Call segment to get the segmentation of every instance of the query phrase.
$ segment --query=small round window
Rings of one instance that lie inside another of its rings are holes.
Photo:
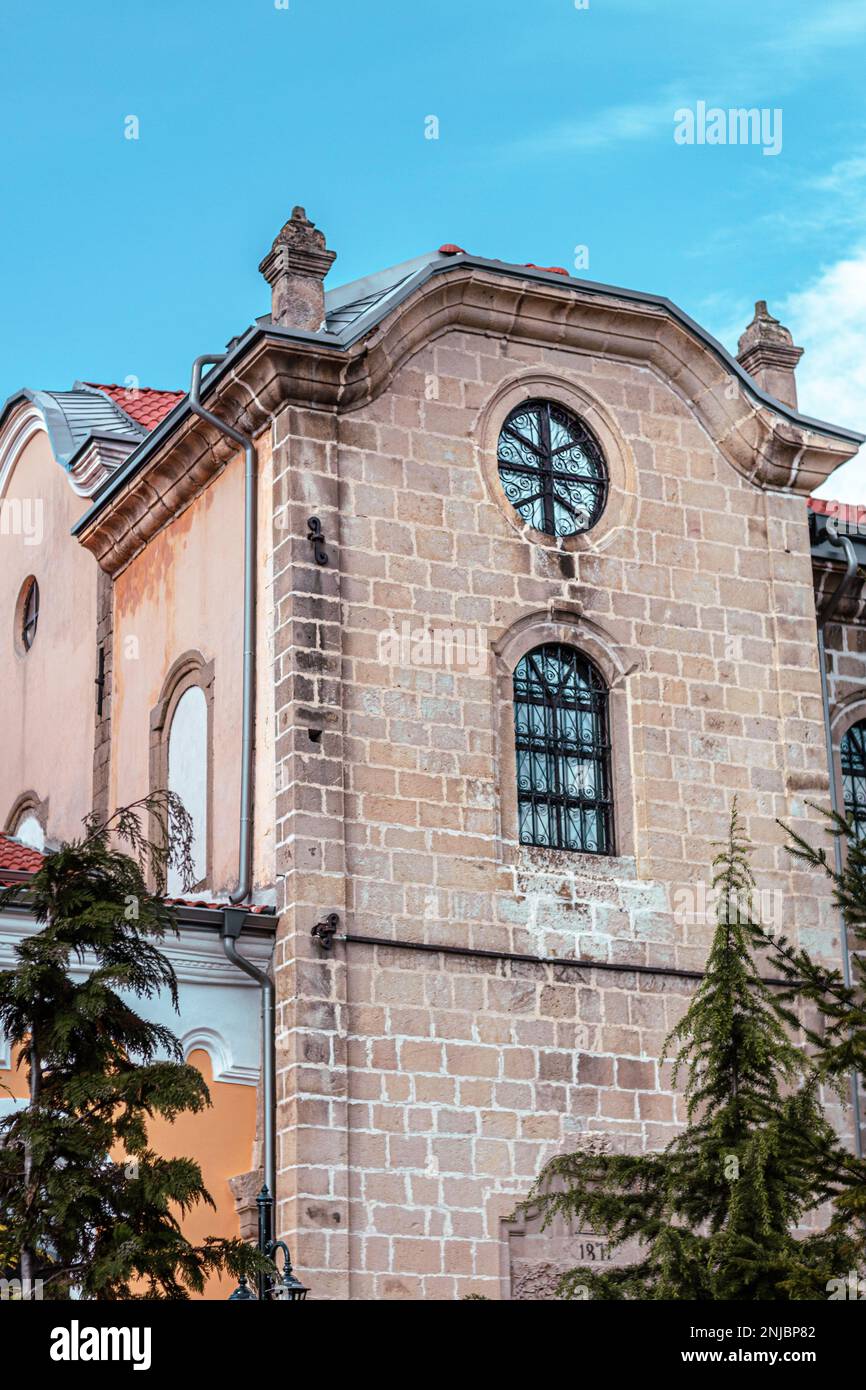
[[[557,403],[534,399],[521,405],[509,413],[500,435],[497,454],[499,476],[507,498],[525,523],[537,530],[556,537],[565,537],[592,529],[604,510],[608,486],[607,468],[601,448],[591,429],[581,418]]]
[[[29,651],[35,639],[39,616],[39,588],[35,577],[30,577],[24,582],[16,608],[16,642],[23,652]]]

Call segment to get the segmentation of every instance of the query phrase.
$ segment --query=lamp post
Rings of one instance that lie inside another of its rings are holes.
[[[278,1254],[282,1255],[282,1270],[279,1278],[275,1278],[263,1271],[257,1275],[258,1295],[252,1292],[245,1277],[241,1276],[237,1289],[229,1296],[229,1301],[260,1301],[264,1300],[289,1301],[304,1301],[309,1291],[294,1275],[288,1246],[281,1240],[276,1240],[272,1237],[274,1200],[267,1187],[263,1186],[257,1198],[258,1218],[258,1248],[267,1258],[272,1258]]]

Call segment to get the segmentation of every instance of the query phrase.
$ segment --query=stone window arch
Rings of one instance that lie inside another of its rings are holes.
[[[213,697],[214,675],[213,662],[207,662],[199,652],[189,651],[176,661],[166,677],[159,701],[151,712],[150,729],[150,783],[152,791],[167,789],[178,793],[193,821],[194,837],[192,855],[197,879],[189,891],[200,891],[212,878],[213,762]],[[174,868],[168,873],[167,892],[169,896],[178,896],[185,890]]]
[[[490,499],[514,531],[531,544],[567,552],[582,550],[597,553],[605,549],[621,529],[629,530],[634,520],[637,498],[636,470],[631,448],[608,405],[595,393],[560,372],[528,368],[501,382],[482,405],[472,431],[478,461]],[[560,420],[560,433],[554,441],[549,429],[538,438],[539,450],[528,449],[518,436],[534,435],[531,417],[542,406]],[[566,477],[548,479],[549,486],[533,484],[533,461],[541,461],[540,474],[544,475],[548,444],[554,445],[550,462]],[[572,427],[578,450],[573,456],[565,436]],[[571,505],[563,511],[551,497],[558,491]],[[516,440],[509,431],[521,417],[526,417]],[[585,479],[568,481],[569,469]],[[587,510],[582,520],[578,514],[580,506]],[[529,499],[540,493],[537,504]],[[503,457],[503,441],[509,445]]]
[[[48,800],[40,798],[34,790],[28,790],[17,798],[9,812],[5,824],[6,833],[21,841],[28,846],[41,852],[45,849],[48,820]]]

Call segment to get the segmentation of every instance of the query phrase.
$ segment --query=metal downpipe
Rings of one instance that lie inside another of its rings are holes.
[[[275,1041],[276,1029],[274,984],[269,974],[261,970],[237,950],[237,940],[242,931],[247,909],[227,906],[224,910],[224,923],[222,939],[225,954],[234,965],[259,984],[261,996],[263,1118],[263,1182],[274,1201],[272,1211],[276,1211],[276,1090]]]
[[[818,615],[817,629],[820,679],[831,804],[834,814],[839,814],[839,801],[831,723],[829,692],[826,668],[825,628],[856,578],[858,569],[857,556],[850,538],[839,536],[837,530],[828,522],[825,531],[827,541],[835,547],[842,549],[846,560],[846,571],[839,584]],[[853,1069],[850,1076],[850,1090],[853,1115],[855,1152],[858,1158],[863,1157],[859,1087],[859,1078]],[[841,928],[843,977],[846,988],[851,986],[851,972],[846,923],[843,918]],[[841,875],[843,867],[842,837],[834,835],[834,864],[837,875]]]
[[[228,900],[233,905],[223,910],[222,944],[226,957],[259,985],[261,994],[263,1113],[263,1157],[264,1183],[276,1202],[276,1156],[275,993],[272,978],[239,953],[237,947],[247,910],[236,905],[248,901],[252,888],[253,805],[253,750],[255,706],[256,569],[257,555],[257,456],[252,438],[209,411],[201,402],[202,367],[222,364],[227,354],[199,356],[193,363],[189,402],[192,411],[244,449],[244,569],[242,727],[238,870],[238,885]]]

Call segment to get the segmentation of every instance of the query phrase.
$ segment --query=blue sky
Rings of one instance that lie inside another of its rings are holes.
[[[110,0],[4,0],[0,17],[0,119],[4,182],[0,226],[0,400],[20,386],[63,388],[77,378],[187,388],[191,359],[221,346],[270,305],[257,264],[295,203],[303,203],[339,255],[329,283],[337,284],[452,240],[483,256],[573,267],[576,245],[589,247],[589,278],[668,295],[733,348],[759,296],[788,323],[807,352],[799,372],[802,409],[866,429],[866,4],[859,0],[730,0],[712,5],[683,0],[539,0],[287,0],[152,0],[136,5]],[[703,100],[711,106],[782,109],[781,153],[766,157],[759,146],[677,145],[673,112]],[[125,117],[139,118],[139,140],[124,139]],[[439,140],[425,139],[425,117],[439,118]]]

